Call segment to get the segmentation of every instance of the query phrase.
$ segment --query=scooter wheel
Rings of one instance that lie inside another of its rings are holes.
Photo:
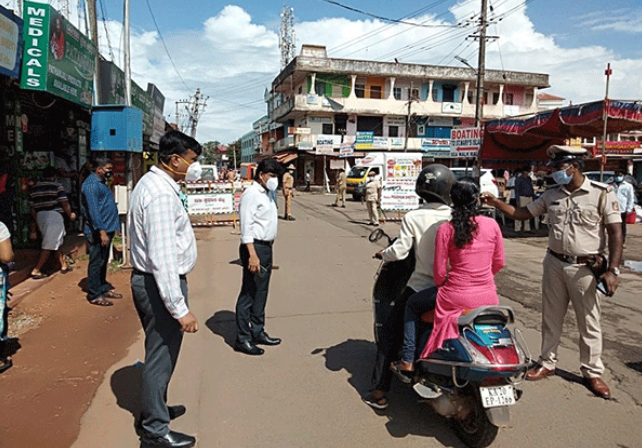
[[[490,446],[496,438],[499,428],[491,423],[484,409],[479,396],[479,392],[475,389],[471,388],[467,397],[471,407],[470,411],[466,417],[462,419],[456,419],[452,421],[453,425],[453,429],[457,436],[461,440],[468,446],[472,448],[484,448]]]

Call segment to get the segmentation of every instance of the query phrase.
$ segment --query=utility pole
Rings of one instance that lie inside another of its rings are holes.
[[[410,131],[411,106],[413,100],[412,100],[409,95],[409,99],[407,103],[408,111],[407,110],[406,123],[405,138],[404,147],[404,152],[407,152],[408,148],[409,135]]]
[[[483,117],[483,107],[482,103],[484,87],[485,73],[486,42],[487,38],[486,34],[487,22],[487,6],[488,0],[482,0],[481,9],[479,35],[479,48],[478,59],[477,84],[475,114],[475,126],[480,128]]]
[[[95,96],[94,94],[95,104],[99,105],[102,104],[103,99],[101,94],[100,81],[101,83],[100,70],[100,59],[97,22],[96,0],[87,0],[87,5],[88,11],[91,40],[96,47],[95,67],[94,76]]]
[[[610,78],[612,71],[609,62],[605,71],[606,79],[606,90],[604,103],[603,120],[602,150],[602,154],[600,166],[601,166],[600,173],[600,182],[603,182],[604,174],[604,169],[606,162],[606,150],[607,128],[608,115],[609,101],[609,88]]]
[[[175,102],[176,108],[176,122],[178,129],[182,132],[186,132],[189,128],[190,135],[195,139],[198,122],[206,106],[209,97],[201,94],[200,88],[198,87],[194,96],[184,100],[179,100]],[[188,120],[187,125],[183,127],[179,125],[180,114],[179,113],[179,105],[185,105],[185,109],[188,114]]]
[[[131,76],[130,53],[130,0],[124,0],[123,25],[124,42],[123,46],[124,54],[125,96],[125,106],[131,106]],[[126,152],[126,170],[125,175],[127,191],[127,202],[129,203],[133,189],[133,158],[131,152]],[[126,223],[123,236],[123,265],[130,267],[129,261],[130,259],[129,252],[129,226],[126,217]],[[91,0],[93,1],[95,5],[95,0]]]

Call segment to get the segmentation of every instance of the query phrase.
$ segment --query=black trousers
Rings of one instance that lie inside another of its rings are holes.
[[[87,240],[89,244],[88,284],[88,300],[90,301],[108,292],[110,288],[106,280],[107,268],[109,257],[109,252],[114,234],[114,232],[107,233],[110,242],[105,246],[101,245],[100,232],[95,232],[86,235]]]
[[[403,340],[405,307],[408,300],[415,292],[412,288],[406,287],[399,298],[395,303],[390,319],[387,322],[386,328],[381,328],[380,331],[377,346],[377,352],[371,380],[371,390],[380,390],[386,392],[390,390],[393,373],[390,369],[391,362],[398,359]]]
[[[131,287],[135,306],[140,318],[145,334],[145,358],[142,376],[141,403],[141,423],[144,430],[153,435],[164,436],[169,432],[170,417],[167,405],[167,391],[170,380],[177,363],[183,337],[178,321],[171,316],[160,296],[156,282],[153,275],[133,271],[131,279]],[[187,302],[187,279],[181,275],[180,285],[184,296]]]
[[[627,227],[626,218],[628,214],[629,213],[623,212],[621,213],[622,225],[622,240],[624,244],[626,237],[626,231]]]
[[[265,311],[272,268],[272,246],[255,243],[254,248],[260,260],[261,269],[259,273],[253,273],[249,271],[249,252],[245,244],[240,245],[239,251],[243,269],[241,290],[237,299],[236,310],[237,341],[241,343],[250,341],[263,333],[265,322]]]

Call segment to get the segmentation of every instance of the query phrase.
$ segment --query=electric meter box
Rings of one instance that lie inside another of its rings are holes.
[[[101,105],[93,107],[92,111],[91,134],[91,151],[117,151],[142,153],[143,143],[143,114],[140,109],[133,107],[121,105]]]

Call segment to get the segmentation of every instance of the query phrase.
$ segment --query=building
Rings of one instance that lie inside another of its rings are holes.
[[[252,130],[243,135],[240,140],[241,146],[241,163],[247,163],[254,162],[255,157],[256,153],[256,135],[254,130]]]
[[[564,98],[544,92],[538,94],[539,107],[539,111],[554,109],[564,107],[565,98]]]
[[[316,167],[314,154],[318,140],[331,141],[336,153],[342,142],[354,142],[357,134],[361,132],[372,133],[374,139],[371,147],[375,150],[421,150],[426,155],[436,158],[449,157],[449,140],[452,127],[474,127],[476,72],[470,68],[328,58],[324,46],[303,45],[300,55],[293,59],[272,82],[270,121],[283,124],[283,137],[275,141],[276,152],[289,151],[305,158],[305,170],[312,168],[319,180],[324,172]],[[483,100],[483,115],[486,120],[538,112],[538,90],[550,87],[548,75],[522,72],[486,70]]]

